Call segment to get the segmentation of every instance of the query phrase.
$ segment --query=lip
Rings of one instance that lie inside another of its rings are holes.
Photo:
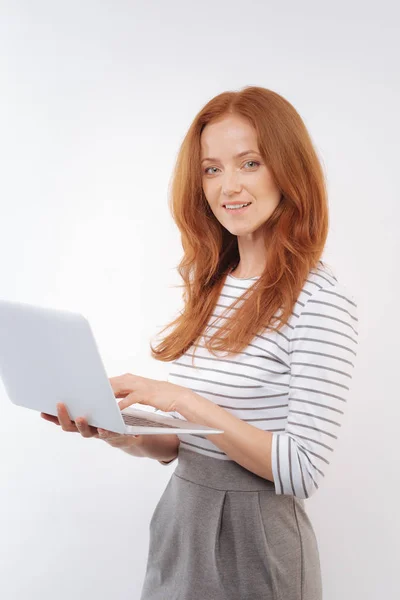
[[[227,209],[223,204],[222,208],[228,213],[233,215],[237,214],[238,215],[242,214],[248,209],[249,209],[252,203],[249,203],[248,206],[238,209]],[[241,204],[243,203],[227,203],[229,204],[236,205]]]
[[[251,202],[235,201],[231,202],[226,202],[221,205],[224,209],[226,204],[233,205],[247,204],[251,204]]]

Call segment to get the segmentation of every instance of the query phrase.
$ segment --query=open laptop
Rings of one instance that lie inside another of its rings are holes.
[[[119,433],[136,435],[141,434],[218,434],[224,431],[181,419],[161,415],[145,410],[129,407],[121,411],[105,370],[92,330],[87,319],[80,313],[9,301],[0,300],[0,375],[10,400],[17,405],[57,416],[57,402],[65,403],[71,420],[85,416],[90,425]]]

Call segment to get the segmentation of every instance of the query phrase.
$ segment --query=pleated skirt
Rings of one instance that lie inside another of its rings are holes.
[[[290,495],[276,495],[274,483],[256,475],[235,462],[216,459],[180,447],[177,465],[154,511],[149,528],[149,547],[146,571],[140,600],[322,600],[322,585],[318,545],[312,525],[304,509],[304,500]]]

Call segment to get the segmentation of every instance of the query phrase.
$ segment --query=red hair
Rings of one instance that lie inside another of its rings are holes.
[[[207,124],[226,115],[233,114],[246,118],[256,130],[259,150],[281,194],[280,202],[271,216],[263,225],[267,263],[263,273],[229,308],[237,308],[234,319],[227,319],[205,343],[205,347],[215,355],[213,350],[240,353],[262,329],[279,330],[287,321],[311,269],[317,266],[324,248],[328,232],[328,206],[325,179],[321,165],[309,134],[302,119],[293,106],[279,94],[261,87],[249,86],[241,90],[224,92],[211,99],[197,114],[180,147],[172,179],[170,205],[172,216],[179,230],[184,254],[177,268],[182,280],[184,307],[177,318],[161,330],[175,327],[155,348],[150,344],[152,358],[163,361],[171,361],[178,358],[196,342],[204,331],[216,305],[227,275],[239,262],[237,237],[225,229],[211,211],[202,188],[201,153],[201,133]]]

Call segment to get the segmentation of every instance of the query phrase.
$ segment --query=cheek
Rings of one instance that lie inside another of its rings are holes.
[[[279,202],[281,195],[279,189],[274,182],[271,177],[266,178],[264,177],[260,179],[256,186],[253,188],[255,196],[259,198],[265,198],[268,202],[274,209]]]
[[[217,189],[216,188],[215,184],[214,187],[210,181],[204,181],[202,186],[204,194],[205,194],[206,198],[210,198],[212,196],[213,190],[213,189]]]
[[[205,201],[206,201],[210,208],[215,210],[215,207],[219,205],[220,197],[219,193],[215,186],[211,185],[203,185],[203,193],[205,197]]]
[[[272,178],[269,174],[263,173],[260,172],[253,182],[255,186],[261,190],[265,194],[271,194],[277,188]]]

